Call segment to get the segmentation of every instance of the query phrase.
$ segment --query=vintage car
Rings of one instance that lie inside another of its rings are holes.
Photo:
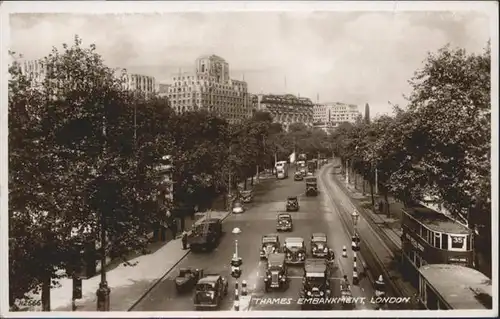
[[[307,177],[305,181],[306,183],[306,196],[317,196],[318,192],[317,187],[317,178],[315,177]]]
[[[298,211],[299,209],[299,204],[297,196],[290,196],[287,198],[286,207],[286,211]]]
[[[235,214],[239,214],[244,212],[244,207],[241,201],[239,200],[235,200],[233,204],[232,212]]]
[[[294,181],[302,181],[304,178],[304,176],[302,172],[300,171],[296,171],[294,175]]]
[[[222,236],[222,221],[218,218],[209,218],[196,223],[195,224],[192,231],[187,238],[187,243],[189,246],[191,251],[195,252],[203,250],[210,250],[216,248],[219,243]]]
[[[280,248],[280,244],[279,237],[277,234],[267,234],[262,237],[262,246],[260,252],[260,258],[264,259],[268,258],[269,255],[273,253],[278,253]]]
[[[283,254],[284,252],[286,257],[285,262],[288,264],[303,264],[306,258],[306,249],[304,239],[300,237],[289,237],[285,239],[283,247]]]
[[[328,257],[329,248],[327,242],[327,238],[326,234],[322,233],[313,233],[311,237],[311,254],[313,258],[324,258]]]
[[[184,268],[179,269],[179,275],[175,279],[175,284],[177,292],[183,292],[192,290],[200,278],[203,277],[203,269]]]
[[[301,297],[306,299],[311,298],[318,298],[327,300],[332,297],[331,284],[330,286],[331,270],[327,263],[324,259],[307,259],[304,265],[304,269],[303,286],[301,290]],[[316,304],[309,302],[304,302],[302,305],[302,309],[311,308],[322,308],[332,306],[327,302],[320,302]]]
[[[196,309],[211,308],[219,308],[224,297],[228,292],[228,283],[227,279],[222,276],[218,274],[209,274],[199,280],[195,288],[194,301],[194,305]]]
[[[281,231],[292,231],[293,229],[293,223],[291,215],[287,213],[279,213],[277,216],[277,224],[276,228],[278,232]]]
[[[253,191],[251,190],[245,190],[241,191],[241,198],[243,202],[244,203],[248,203],[252,202],[253,198]]]
[[[285,253],[278,253],[269,255],[266,273],[264,277],[265,289],[266,293],[267,292],[272,289],[284,289],[288,283],[288,271],[287,267],[285,263]]]
[[[351,238],[352,245],[351,243],[351,249],[354,251],[360,251],[360,246],[361,240],[358,234],[356,232]]]

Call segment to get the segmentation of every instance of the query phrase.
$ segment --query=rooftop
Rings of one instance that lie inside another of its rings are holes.
[[[422,205],[416,205],[412,207],[405,208],[405,212],[417,220],[432,231],[447,233],[452,234],[469,234],[469,229],[455,221],[445,215]]]
[[[275,254],[270,254],[268,257],[268,263],[269,265],[274,264],[281,264],[284,262],[285,258],[285,254],[283,253],[273,253]]]
[[[294,242],[300,242],[300,243],[304,241],[304,239],[300,237],[288,237],[284,240],[289,243]]]
[[[198,281],[199,284],[208,283],[212,283],[218,280],[219,276],[220,275],[208,275],[202,278]]]
[[[325,271],[327,267],[326,262],[324,259],[307,259],[304,266],[306,271],[309,272],[323,272]]]
[[[492,309],[492,281],[482,273],[474,269],[457,265],[445,264],[433,264],[422,266],[419,270],[421,274],[426,280],[441,296],[448,305],[453,309]]]

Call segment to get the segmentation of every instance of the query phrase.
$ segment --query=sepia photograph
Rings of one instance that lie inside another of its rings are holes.
[[[1,5],[1,193],[1,317],[37,317],[51,315],[67,317],[383,317],[498,316],[498,213],[498,150],[498,2],[489,1],[270,1],[2,1]]]

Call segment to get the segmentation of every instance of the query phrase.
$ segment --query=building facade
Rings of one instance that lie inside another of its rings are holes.
[[[257,96],[257,110],[270,112],[274,122],[282,124],[283,128],[287,131],[290,124],[297,123],[302,123],[309,127],[312,127],[313,121],[313,103],[309,98],[297,97],[291,94],[279,95],[269,94],[265,95],[261,94]]]
[[[148,96],[154,94],[156,91],[156,82],[154,77],[150,76],[143,75],[137,74],[130,74],[126,73],[122,75],[123,87],[127,90],[144,93]]]
[[[327,103],[319,104],[314,105],[314,112],[313,116],[314,126],[324,129],[330,129],[338,127],[343,122],[355,123],[361,114],[357,105],[352,104],[348,104],[336,102]]]
[[[160,85],[160,95],[168,97],[174,110],[179,113],[190,111],[205,110],[216,114],[225,119],[230,123],[239,123],[252,115],[252,110],[250,98],[246,81],[241,81],[230,78],[229,71],[229,64],[222,58],[215,55],[203,56],[195,60],[195,72],[191,73],[180,73],[172,77],[172,83]]]
[[[135,74],[130,74],[122,72],[122,70],[116,69],[114,73],[115,77],[123,79],[123,85],[124,89],[147,94],[147,95],[152,94],[156,91],[155,86],[156,88],[155,78],[150,76]],[[44,80],[47,73],[47,68],[40,59],[38,60],[30,60],[20,61],[21,72],[35,83],[40,83]]]

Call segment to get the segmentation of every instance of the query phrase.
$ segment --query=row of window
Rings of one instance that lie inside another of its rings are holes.
[[[208,92],[211,94],[216,94],[226,96],[242,96],[248,92],[232,89],[224,90],[212,89],[208,87],[204,87],[204,86],[198,88],[194,88],[190,86],[186,87],[169,87],[168,90],[169,93],[174,93],[189,92]]]
[[[422,257],[420,254],[420,252],[416,250],[411,250],[407,252],[403,251],[403,253],[408,259],[417,269],[420,268],[420,267],[428,264]]]
[[[430,245],[436,248],[453,251],[465,251],[470,250],[469,242],[467,239],[468,235],[452,235],[444,233],[436,232],[430,230],[424,227],[421,227],[420,237],[426,241]]]
[[[196,93],[198,92],[190,93],[177,93],[173,92],[173,93],[168,95],[169,99],[187,98],[191,98],[191,97],[195,98],[199,98],[208,99],[208,98],[213,99],[218,98],[222,98],[234,101],[240,101],[244,98],[240,96],[236,96],[220,95],[216,94]]]

